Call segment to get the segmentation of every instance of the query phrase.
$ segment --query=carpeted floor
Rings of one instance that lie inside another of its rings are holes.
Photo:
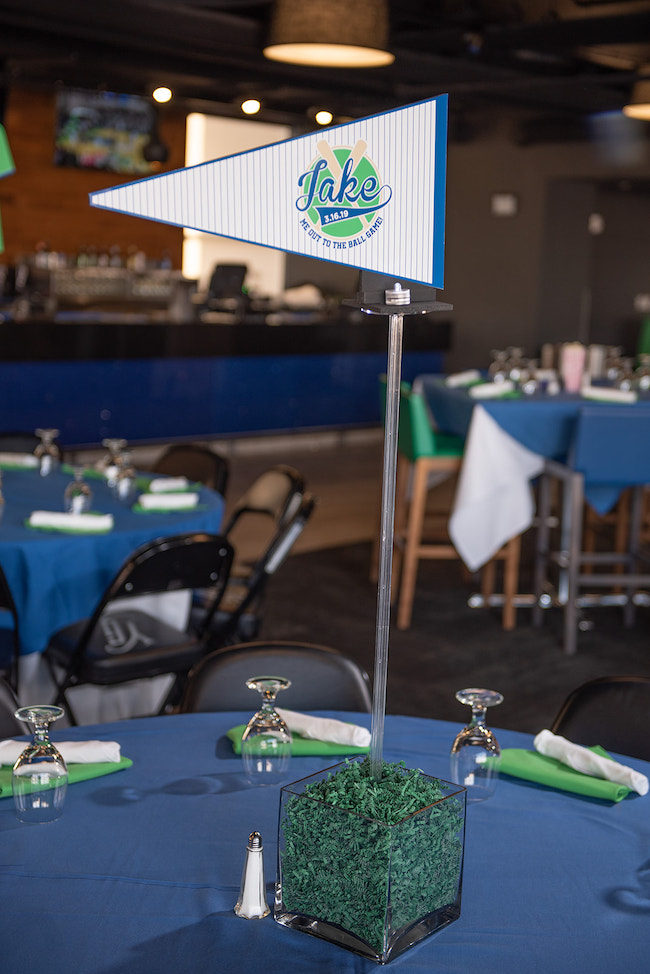
[[[580,634],[577,656],[567,658],[561,651],[559,610],[547,610],[543,629],[532,629],[529,610],[518,610],[518,627],[508,634],[501,629],[499,611],[467,608],[467,596],[476,589],[464,579],[459,564],[430,562],[421,564],[412,625],[408,631],[391,630],[387,707],[388,712],[432,717],[463,723],[469,711],[454,700],[455,690],[475,685],[502,691],[505,700],[491,718],[494,725],[533,733],[549,725],[567,694],[582,682],[603,675],[636,673],[650,676],[650,609],[639,609],[634,629],[623,629],[618,610],[601,608],[591,611],[594,629]],[[369,543],[292,555],[269,585],[262,638],[284,638],[332,645],[354,658],[372,674],[377,587],[368,578],[370,547]]]

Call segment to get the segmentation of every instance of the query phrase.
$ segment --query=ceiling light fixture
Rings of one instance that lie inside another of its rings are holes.
[[[389,21],[387,0],[328,0],[275,0],[271,21],[269,41],[263,52],[266,57],[272,60],[304,65],[347,68],[364,68],[388,65],[394,61],[394,55],[387,50]]]
[[[152,94],[153,99],[160,104],[169,102],[172,98],[172,93],[171,89],[165,86],[160,86],[155,88]]]
[[[631,118],[650,121],[650,78],[646,78],[638,81],[633,85],[630,103],[624,106],[622,110],[624,115]]]
[[[252,115],[256,114],[260,111],[261,105],[260,101],[256,99],[250,98],[252,99],[247,99],[241,103],[241,109],[244,114],[248,115]]]
[[[315,120],[318,124],[322,126],[326,126],[330,124],[333,120],[333,115],[331,111],[325,110],[318,110],[315,115]]]

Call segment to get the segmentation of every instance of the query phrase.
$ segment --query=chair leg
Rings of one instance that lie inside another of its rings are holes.
[[[569,516],[569,525],[568,564],[566,578],[567,596],[564,614],[564,654],[569,655],[575,655],[577,648],[577,630],[578,614],[577,599],[579,591],[578,576],[581,570],[581,552],[582,520],[584,500],[584,479],[582,475],[577,473],[572,473],[566,488],[569,492],[568,504]]]
[[[494,557],[481,568],[481,593],[484,606],[489,603],[490,596],[494,593],[496,581],[496,559]]]
[[[634,573],[638,570],[638,560],[637,556],[640,540],[641,526],[643,514],[643,487],[635,487],[632,493],[632,501],[629,505],[629,491],[628,496],[629,513],[628,534],[626,542],[628,557],[627,570]],[[624,607],[623,616],[624,626],[628,628],[634,626],[635,608],[634,598],[635,590],[634,586],[627,586],[627,600]]]
[[[516,609],[514,601],[518,586],[521,545],[521,536],[518,535],[510,539],[505,546],[504,573],[504,599],[502,615],[502,628],[507,631],[514,629],[516,624]]]
[[[543,611],[541,604],[541,599],[547,570],[550,528],[549,524],[550,510],[550,478],[546,473],[542,473],[539,484],[538,499],[538,524],[537,528],[534,567],[534,590],[535,602],[532,614],[532,627],[540,627],[542,623]]]
[[[427,495],[427,464],[416,461],[413,470],[413,488],[409,509],[403,560],[403,565],[398,604],[397,623],[397,629],[407,629],[411,622],[418,563],[419,559],[418,548],[421,542]]]
[[[394,537],[391,582],[391,602],[396,603],[400,582],[400,572],[402,564],[406,539],[409,505],[408,491],[413,466],[402,456],[398,456],[396,485],[395,506]]]

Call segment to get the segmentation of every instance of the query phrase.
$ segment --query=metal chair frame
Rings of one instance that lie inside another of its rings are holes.
[[[624,626],[629,627],[634,624],[635,604],[648,603],[648,596],[638,591],[642,586],[650,586],[650,572],[639,572],[639,567],[650,563],[650,549],[641,543],[644,485],[650,481],[650,462],[640,463],[635,470],[617,462],[616,454],[611,457],[611,480],[605,480],[603,474],[597,474],[589,483],[613,483],[631,489],[631,498],[626,549],[607,552],[585,551],[583,545],[583,516],[585,501],[585,479],[589,474],[585,445],[592,423],[625,422],[625,414],[591,407],[583,409],[578,420],[573,450],[566,464],[547,459],[539,483],[538,524],[534,569],[534,585],[535,601],[532,621],[534,626],[542,625],[543,609],[555,605],[563,607],[563,646],[565,655],[574,655],[577,650],[577,634],[580,609],[587,607],[603,605],[622,605]],[[550,490],[553,477],[562,484],[562,498],[559,549],[550,549]],[[556,591],[549,594],[548,568],[552,565],[559,569]],[[617,592],[581,595],[581,590],[587,587],[591,589],[618,589]],[[612,565],[614,572],[593,572],[582,569]],[[638,418],[650,426],[650,411],[645,415],[639,414]]]

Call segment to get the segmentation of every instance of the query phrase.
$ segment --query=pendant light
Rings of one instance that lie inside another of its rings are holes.
[[[268,59],[296,64],[327,67],[354,68],[374,67],[392,64],[395,56],[387,50],[388,32],[388,0],[283,0],[275,0],[271,21],[269,41],[263,52]]]

